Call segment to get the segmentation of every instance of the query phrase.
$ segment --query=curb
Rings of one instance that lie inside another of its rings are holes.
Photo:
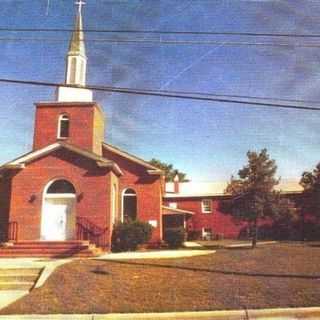
[[[222,246],[224,248],[247,248],[247,247],[249,248],[253,245],[250,243],[246,243],[244,244],[233,244]],[[264,245],[266,245],[278,243],[278,241],[260,241],[262,242],[257,242],[257,246]]]
[[[121,260],[128,260],[149,259],[178,259],[182,258],[195,257],[205,255],[212,254],[216,252],[216,250],[212,250],[208,249],[209,250],[197,249],[199,250],[191,249],[187,250],[164,250],[160,251],[140,252],[136,252],[114,253],[108,253],[99,257],[94,257],[89,259],[106,261]]]
[[[320,320],[320,307],[313,307],[309,308],[289,308],[250,310],[212,311],[189,312],[157,313],[136,313],[118,314],[114,313],[108,314],[62,314],[38,315],[34,314],[28,315],[6,315],[0,316],[0,319],[15,320],[50,320],[76,320],[132,320],[162,320],[166,319],[185,320],[252,320],[296,320],[301,319],[316,320]]]

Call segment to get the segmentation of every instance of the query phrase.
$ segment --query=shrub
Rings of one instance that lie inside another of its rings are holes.
[[[179,228],[169,229],[165,231],[165,240],[171,249],[172,248],[176,248],[180,247],[185,240],[185,231],[183,227]]]
[[[118,223],[114,228],[112,236],[112,248],[111,248],[113,252],[128,251],[132,251],[136,250],[138,246],[147,242],[151,239],[152,231],[152,227],[149,223],[143,222],[136,220],[127,222]]]
[[[305,222],[303,226],[303,232],[304,238],[305,240],[314,241],[320,240],[320,224],[319,224],[315,222],[307,221],[309,222]]]
[[[190,230],[189,232],[188,230],[187,237],[188,241],[201,240],[201,235],[202,235],[201,231],[197,230]]]

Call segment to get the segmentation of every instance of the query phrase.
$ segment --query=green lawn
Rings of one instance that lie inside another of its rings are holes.
[[[78,260],[61,267],[53,274],[42,288],[33,290],[31,294],[1,311],[2,314],[15,313],[99,313],[122,312],[145,312],[234,309],[246,308],[297,307],[318,306],[320,301],[320,245],[282,244],[273,244],[253,249],[222,249],[211,255],[190,258],[169,260],[143,260],[116,262],[107,262],[92,260]]]

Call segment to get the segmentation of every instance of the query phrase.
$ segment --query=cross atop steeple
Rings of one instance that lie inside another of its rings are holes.
[[[82,6],[86,4],[87,3],[81,0],[78,1],[76,1],[75,4],[78,5],[78,11],[80,15],[82,12]]]

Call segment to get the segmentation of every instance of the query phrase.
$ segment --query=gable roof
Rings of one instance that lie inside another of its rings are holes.
[[[174,183],[170,182],[166,183],[166,191],[165,198],[195,197],[225,196],[227,196],[225,190],[228,184],[227,180],[220,182],[183,182],[179,183],[179,193],[174,193]],[[279,184],[275,186],[275,190],[279,191],[283,194],[290,194],[299,193],[303,191],[303,189],[300,184],[298,180],[282,179]]]
[[[89,151],[80,148],[71,144],[63,142],[57,142],[43,148],[30,152],[12,161],[7,163],[0,167],[0,171],[8,169],[23,169],[26,164],[39,158],[49,154],[59,149],[63,148],[73,152],[91,160],[96,161],[97,166],[102,167],[108,167],[112,169],[117,175],[123,175],[122,171],[116,163],[98,155]]]
[[[102,144],[103,148],[104,148],[109,151],[121,156],[135,163],[139,164],[147,169],[147,172],[152,175],[152,174],[157,175],[162,175],[163,173],[163,171],[156,167],[152,165],[146,161],[125,151],[119,148],[104,142]]]

